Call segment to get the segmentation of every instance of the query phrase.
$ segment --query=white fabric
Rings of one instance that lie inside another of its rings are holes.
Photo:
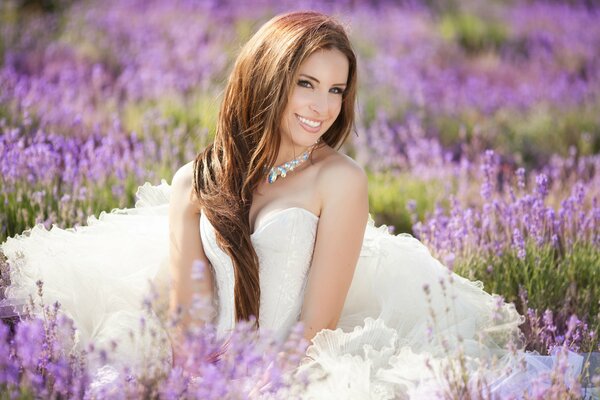
[[[376,228],[371,221],[367,226],[359,260],[337,329],[320,331],[306,354],[314,360],[300,367],[324,378],[309,387],[306,398],[355,398],[359,399],[426,398],[438,397],[444,388],[443,371],[457,364],[460,348],[473,385],[480,379],[485,379],[493,393],[498,395],[521,394],[534,374],[549,370],[553,364],[552,358],[507,351],[509,342],[519,347],[519,325],[523,320],[514,307],[485,292],[480,282],[472,282],[452,273],[431,255],[426,247],[410,235],[390,235],[385,227]],[[116,363],[140,362],[140,355],[156,337],[138,339],[134,346],[128,345],[130,332],[138,330],[144,296],[148,291],[148,281],[155,281],[163,295],[168,288],[168,229],[167,212],[170,186],[164,181],[158,186],[144,185],[138,189],[136,208],[116,210],[89,219],[86,227],[65,230],[54,227],[48,232],[40,225],[20,236],[8,239],[0,248],[11,266],[10,277],[12,284],[6,294],[15,305],[36,293],[35,282],[40,278],[44,283],[45,303],[59,301],[65,313],[75,320],[81,345],[91,341],[106,345],[116,341],[123,345],[117,347]],[[283,339],[299,317],[312,256],[319,218],[307,210],[296,207],[271,213],[251,237],[259,259],[261,290],[260,327]],[[231,260],[216,244],[214,228],[205,216],[201,214],[199,224],[203,247],[212,267],[217,287],[217,326],[219,335],[224,336],[234,327],[234,274]],[[581,360],[572,354],[570,375],[575,376],[580,372]],[[167,345],[150,356],[169,358]],[[146,316],[152,327],[160,331],[157,319]],[[517,369],[524,359],[527,372]],[[504,372],[505,367],[513,367],[514,372]],[[485,372],[477,372],[483,364]],[[162,330],[158,338],[165,339]]]

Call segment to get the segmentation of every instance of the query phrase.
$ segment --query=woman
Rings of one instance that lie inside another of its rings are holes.
[[[274,276],[259,276],[259,263],[266,264],[254,248],[252,237],[269,235],[265,224],[282,217],[285,223],[297,215],[307,219],[312,229],[314,220],[319,220],[311,260],[306,257],[296,268],[310,269],[302,316],[309,340],[322,328],[335,328],[357,261],[368,215],[367,179],[365,173],[350,159],[334,150],[349,134],[353,124],[356,87],[356,59],[342,28],[332,20],[315,13],[296,13],[282,16],[265,24],[246,45],[239,56],[226,89],[214,143],[175,174],[170,207],[170,227],[173,287],[173,308],[189,306],[193,291],[189,279],[192,260],[216,263],[206,257],[211,248],[203,248],[197,222],[200,211],[213,227],[217,243],[232,261],[235,280],[235,317],[238,321],[253,315],[271,326],[276,315],[261,315],[260,304],[274,299],[272,289],[259,283]],[[266,171],[294,160],[298,160],[294,170],[268,183]],[[213,284],[207,280],[203,291],[210,292]],[[294,299],[301,294],[295,289]],[[267,254],[268,262],[274,254]]]
[[[480,284],[459,277],[440,264],[420,242],[408,235],[393,236],[368,222],[367,178],[361,168],[337,150],[353,128],[357,77],[356,58],[343,28],[332,18],[313,12],[298,12],[279,16],[266,23],[242,49],[229,79],[221,108],[214,142],[176,173],[171,185],[141,186],[136,208],[103,215],[81,234],[36,228],[29,235],[9,240],[1,247],[12,267],[10,296],[14,299],[26,298],[37,278],[44,280],[46,295],[62,304],[64,310],[76,321],[81,337],[107,343],[137,324],[135,304],[142,298],[148,277],[164,284],[170,274],[170,310],[183,310],[183,326],[190,323],[192,297],[199,295],[215,301],[217,332],[224,337],[237,321],[256,316],[257,326],[284,338],[298,319],[304,323],[306,339],[313,340],[303,367],[316,376],[329,376],[310,386],[307,396],[317,398],[428,396],[444,388],[440,374],[453,366],[452,357],[463,353],[462,366],[470,371],[495,358],[499,362],[486,377],[493,393],[519,392],[527,385],[525,373],[502,377],[500,366],[517,364],[507,347],[510,342],[518,347],[520,317],[513,307],[483,291]],[[210,267],[200,281],[191,279],[195,259]],[[122,360],[135,359],[135,350],[124,349]],[[180,339],[175,332],[170,339],[177,354]],[[170,359],[166,351],[154,355]],[[78,268],[84,259],[87,268]]]

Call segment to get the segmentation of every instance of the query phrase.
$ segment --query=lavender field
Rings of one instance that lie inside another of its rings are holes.
[[[410,232],[424,242],[436,257],[463,276],[483,282],[485,288],[514,303],[527,320],[523,326],[527,349],[547,354],[562,347],[580,353],[600,351],[600,65],[600,9],[590,1],[352,1],[222,1],[194,0],[20,1],[0,1],[0,242],[36,225],[67,227],[85,224],[88,217],[113,208],[134,207],[137,186],[167,180],[211,140],[224,84],[240,47],[260,25],[277,13],[299,9],[314,9],[336,15],[347,25],[359,60],[358,120],[355,133],[342,149],[365,167],[369,175],[371,213],[377,224],[385,224],[396,233]],[[10,330],[0,323],[0,388],[25,396],[84,397],[86,376],[67,354],[47,349],[59,330],[69,331],[68,323],[55,316],[51,330],[29,320]],[[168,386],[137,386],[131,396],[149,394],[167,398],[174,397],[188,384],[180,370],[167,378]],[[42,365],[24,343],[37,341],[47,351]],[[212,371],[215,383],[233,379],[233,366]],[[213,392],[202,392],[203,398],[221,398],[234,389],[216,384]],[[239,345],[240,359],[252,366],[255,354]],[[15,337],[12,348],[5,346],[9,337]],[[551,398],[545,391],[538,398]]]

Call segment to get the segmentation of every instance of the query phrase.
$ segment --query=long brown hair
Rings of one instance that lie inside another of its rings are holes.
[[[343,27],[331,17],[315,12],[294,12],[277,16],[262,26],[241,50],[230,75],[219,114],[214,142],[198,155],[194,163],[194,189],[204,213],[214,227],[218,244],[232,258],[235,277],[235,310],[236,320],[247,320],[254,314],[258,325],[260,301],[259,263],[251,241],[249,214],[253,193],[262,179],[266,179],[265,168],[275,163],[280,143],[280,124],[296,72],[301,64],[312,54],[318,50],[335,48],[345,54],[349,62],[349,74],[341,111],[338,117],[321,139],[322,143],[338,149],[353,128],[356,91],[356,58]]]

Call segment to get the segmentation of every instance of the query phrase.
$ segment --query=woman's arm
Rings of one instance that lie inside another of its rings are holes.
[[[172,189],[169,206],[169,249],[171,284],[169,304],[171,313],[182,312],[181,319],[177,331],[172,339],[176,342],[178,341],[177,335],[189,325],[194,316],[190,315],[190,308],[195,294],[212,300],[213,292],[213,279],[209,263],[203,250],[200,234],[199,225],[200,207],[193,190],[193,163],[190,162],[179,169],[174,176],[172,182]],[[202,279],[192,279],[192,264],[198,260],[203,262],[205,267]]]
[[[340,316],[359,256],[368,217],[368,199],[367,178],[365,172],[348,158],[338,159],[323,166],[317,181],[318,189],[322,198],[321,210],[312,262],[310,269],[300,320],[304,322],[305,330],[304,337],[309,341],[323,328],[335,329]]]

